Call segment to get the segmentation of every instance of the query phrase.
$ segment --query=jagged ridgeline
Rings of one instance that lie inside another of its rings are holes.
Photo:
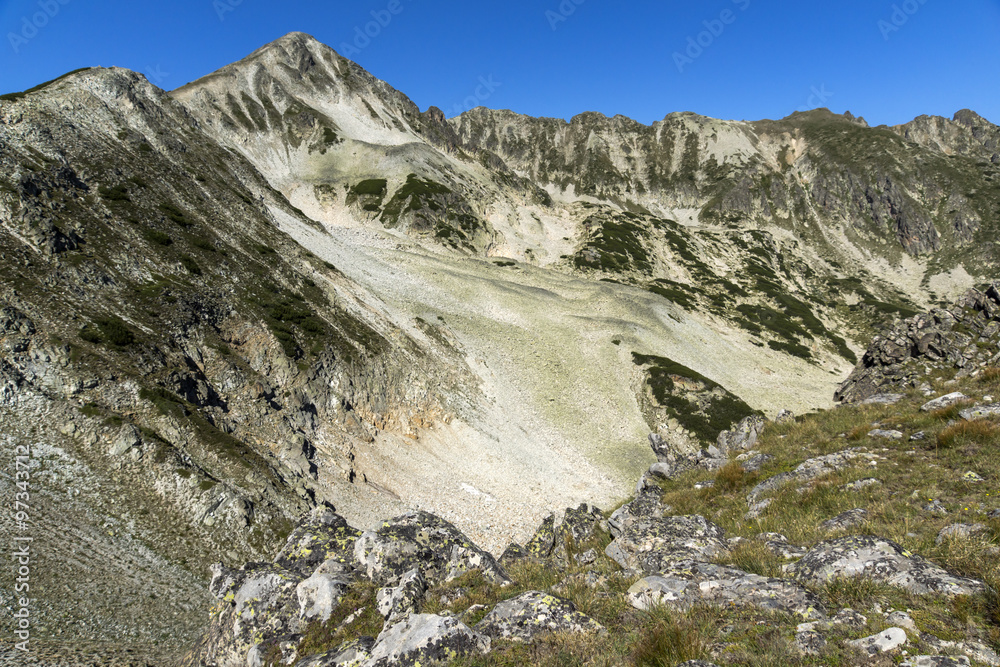
[[[93,640],[111,651],[129,645],[167,665],[204,627],[209,563],[222,559],[228,566],[269,557],[303,513],[327,502],[360,530],[418,507],[429,507],[495,554],[512,539],[524,541],[547,512],[586,501],[612,507],[654,458],[641,443],[650,432],[685,456],[711,448],[717,434],[754,413],[823,408],[878,330],[985,280],[995,270],[1000,129],[970,111],[891,128],[868,128],[862,119],[818,111],[774,121],[734,122],[676,113],[651,126],[592,113],[561,121],[479,109],[448,120],[436,107],[421,112],[406,96],[305,34],[293,33],[208,76],[167,94],[128,69],[87,68],[0,99],[0,412],[5,458],[24,442],[34,447],[39,565],[38,636],[59,653],[64,638]],[[941,340],[972,335],[956,329]]]

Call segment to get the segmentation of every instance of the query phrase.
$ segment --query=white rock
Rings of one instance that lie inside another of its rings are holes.
[[[927,412],[946,408],[958,402],[969,399],[968,397],[960,392],[954,392],[934,399],[924,404],[921,408],[922,411]]]
[[[851,646],[858,648],[872,656],[882,653],[894,650],[907,644],[907,637],[906,632],[903,628],[893,627],[874,635],[857,640],[846,642]]]

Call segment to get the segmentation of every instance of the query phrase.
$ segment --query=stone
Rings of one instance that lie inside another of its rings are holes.
[[[738,456],[737,460],[746,472],[750,473],[759,472],[765,464],[774,458],[774,456],[751,451]]]
[[[493,556],[479,548],[453,525],[441,518],[424,511],[409,512],[384,523],[377,531],[366,531],[355,541],[353,556],[368,578],[383,586],[395,586],[401,578],[415,567],[419,567],[429,586],[444,582],[459,570],[478,569],[488,581],[505,584],[511,580]]]
[[[909,441],[923,441],[927,439],[927,434],[923,431],[918,431],[910,436]]]
[[[960,392],[954,392],[939,397],[928,402],[921,406],[921,411],[928,412],[943,409],[965,400],[969,400],[967,396]]]
[[[476,630],[493,639],[501,639],[522,642],[529,642],[540,634],[553,632],[578,634],[600,632],[605,629],[596,621],[577,611],[572,602],[553,595],[538,591],[528,591],[514,598],[499,603],[476,626]]]
[[[760,576],[729,567],[690,560],[674,562],[656,575],[645,577],[630,588],[627,595],[631,606],[645,611],[660,605],[686,610],[697,604],[707,604],[717,606],[751,606],[770,611],[777,611],[793,614],[807,620],[821,620],[825,618],[825,612],[821,603],[815,595],[791,581]]]
[[[717,446],[721,455],[715,458],[725,458],[732,452],[749,450],[753,447],[766,423],[763,416],[755,414],[744,418],[731,430],[720,432],[717,441]]]
[[[1000,415],[1000,403],[992,403],[994,404],[981,405],[959,411],[960,416],[967,421],[974,421],[986,418]]]
[[[773,499],[768,498],[752,504],[750,505],[749,510],[744,516],[744,520],[755,520],[759,518],[773,502]]]
[[[782,424],[787,423],[794,422],[795,418],[794,414],[792,411],[785,409],[781,409],[775,418],[774,422],[777,424]]]
[[[919,636],[920,632],[913,619],[906,612],[898,611],[894,611],[887,615],[886,621],[889,625],[901,627],[910,632]]]
[[[900,663],[900,667],[967,667],[971,664],[968,657],[962,656],[944,656],[921,655],[914,656]]]
[[[804,483],[847,467],[858,459],[877,460],[875,455],[856,448],[806,460],[793,471],[780,474],[767,479],[754,487],[748,495],[748,504],[753,504],[761,494],[777,489],[791,482]]]
[[[852,641],[848,641],[847,644],[862,651],[872,657],[879,654],[895,650],[907,644],[908,640],[905,629],[892,627],[875,635]]]
[[[123,425],[108,451],[109,456],[116,457],[123,455],[133,448],[140,447],[142,443],[141,435],[137,428],[130,424]]]
[[[401,577],[397,585],[393,587],[385,587],[379,590],[376,595],[376,604],[379,612],[389,625],[393,625],[411,614],[417,613],[428,589],[427,583],[418,567],[409,571]]]
[[[605,550],[606,555],[627,570],[649,573],[661,572],[670,562],[687,559],[708,561],[729,554],[723,529],[701,516],[672,516],[655,519],[641,519],[625,527]]]
[[[882,481],[876,478],[866,478],[846,484],[843,488],[847,491],[859,491],[868,488],[882,485]]]
[[[1000,509],[995,509],[997,510],[992,510],[987,513],[987,517],[993,519],[1000,519]]]
[[[275,563],[287,569],[299,571],[305,576],[312,573],[321,564],[328,560],[332,559],[346,565],[353,565],[355,561],[353,553],[356,539],[360,536],[361,532],[349,526],[346,520],[328,507],[321,506],[314,509],[292,532],[286,540],[285,544],[275,559]]]
[[[867,518],[868,512],[864,509],[858,508],[844,512],[833,518],[821,523],[820,528],[828,532],[839,530],[845,530],[863,524]]]
[[[762,541],[769,550],[776,555],[784,559],[789,560],[801,558],[808,551],[805,548],[791,544],[785,536],[778,533],[760,533],[756,539]]]
[[[815,631],[809,630],[808,631],[796,632],[793,647],[796,652],[803,656],[814,656],[819,655],[827,643],[826,639],[819,633]]]
[[[967,482],[976,483],[980,483],[986,480],[974,471],[968,471],[962,475],[962,480]]]
[[[647,490],[639,494],[631,501],[627,503],[611,514],[608,520],[609,530],[613,537],[617,537],[625,528],[641,520],[660,519],[672,510],[668,505],[664,504],[661,499],[662,491],[657,490]]]
[[[352,582],[352,578],[339,562],[332,560],[323,564],[308,578],[299,583],[296,589],[296,594],[299,604],[299,617],[307,622],[317,620],[325,623],[342,600]]]
[[[867,433],[868,437],[875,438],[880,438],[892,440],[901,440],[906,436],[901,432],[897,430],[892,430],[874,429]]]
[[[901,394],[896,394],[885,393],[872,396],[860,402],[861,405],[894,405],[906,397]]]
[[[960,595],[972,595],[985,589],[983,584],[978,581],[953,575],[917,555],[910,553],[894,542],[874,536],[851,536],[822,542],[814,547],[800,560],[788,566],[788,573],[803,585],[820,587],[837,578],[865,577],[878,582],[900,587],[914,594],[939,594],[949,597]]]
[[[967,540],[971,538],[975,535],[987,531],[987,525],[980,523],[973,524],[961,523],[956,523],[945,527],[941,530],[936,538],[935,542],[939,545],[948,540]]]
[[[414,667],[441,662],[448,662],[464,656],[488,653],[491,645],[490,638],[474,631],[456,618],[425,614],[415,614],[403,621],[385,628],[376,640],[367,660],[363,663],[363,667]]]
[[[923,506],[922,509],[923,511],[941,515],[947,515],[948,513],[947,509],[939,500],[935,499],[928,503]]]
[[[844,608],[835,615],[829,622],[833,625],[840,625],[855,630],[860,630],[867,626],[868,618],[851,608]]]

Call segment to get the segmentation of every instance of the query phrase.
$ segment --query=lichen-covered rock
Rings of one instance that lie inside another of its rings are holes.
[[[860,650],[870,656],[874,656],[883,653],[895,650],[907,644],[908,640],[905,630],[893,627],[874,635],[853,641],[847,641],[848,645]]]
[[[962,523],[958,523],[947,526],[941,530],[935,540],[936,544],[940,545],[947,540],[966,540],[976,535],[987,531],[987,525],[980,523],[972,524]]]
[[[912,657],[900,663],[900,667],[967,667],[971,664],[968,657],[962,656],[921,655]]]
[[[709,561],[729,553],[722,528],[700,516],[673,516],[663,518],[639,519],[627,525],[607,547],[605,553],[625,569],[648,573],[658,573],[669,567],[670,562],[684,560]]]
[[[604,629],[598,622],[578,611],[570,601],[539,591],[529,591],[509,600],[501,602],[476,626],[476,630],[492,638],[525,642],[529,642],[537,635],[548,632],[579,633],[599,632]]]
[[[820,528],[828,532],[850,529],[864,523],[868,516],[867,510],[861,508],[857,508],[842,513],[835,517],[825,521],[820,524]]]
[[[756,442],[766,423],[765,418],[757,413],[744,418],[731,430],[720,432],[717,441],[717,446],[722,455],[718,458],[723,458],[734,452],[748,450],[752,448]]]
[[[928,412],[943,409],[962,401],[969,400],[967,396],[960,392],[954,392],[949,394],[941,396],[928,402],[921,406],[921,411]]]
[[[413,667],[446,663],[467,655],[488,653],[490,649],[490,638],[474,631],[456,618],[425,614],[416,614],[401,622],[383,629],[362,667]]]
[[[776,475],[762,482],[754,487],[747,496],[749,505],[755,503],[761,494],[775,490],[791,482],[804,483],[845,468],[860,460],[877,460],[876,455],[858,448],[853,448],[839,452],[806,460],[792,471]]]
[[[303,572],[311,572],[320,564],[332,558],[349,566],[354,563],[354,544],[362,532],[349,526],[345,519],[328,508],[318,507],[309,514],[308,518],[299,524],[288,537],[284,546],[275,559],[275,563],[287,569]]]
[[[361,667],[369,657],[375,642],[374,638],[368,637],[362,637],[346,643],[333,650],[305,658],[296,663],[295,667]]]
[[[213,619],[199,649],[204,663],[228,666],[244,665],[249,651],[267,638],[277,638],[297,632],[301,626],[299,614],[300,608],[297,587],[302,578],[297,571],[288,570],[274,564],[251,563],[236,571],[215,566],[213,580],[210,589],[220,601],[213,613]]]
[[[815,546],[800,560],[790,565],[788,571],[797,580],[806,585],[820,587],[837,578],[864,577],[883,583],[900,587],[915,594],[970,595],[983,590],[983,584],[978,581],[953,575],[920,557],[905,550],[894,542],[874,536],[851,536],[823,542]]]
[[[393,625],[407,616],[418,611],[429,587],[419,568],[414,568],[402,576],[398,584],[394,587],[387,587],[379,590],[376,597],[378,610],[388,625]]]
[[[641,520],[661,519],[671,511],[670,506],[663,503],[661,499],[662,491],[658,488],[653,489],[645,489],[637,494],[635,498],[612,513],[608,520],[609,531],[615,538],[627,527]]]
[[[1000,402],[986,405],[979,405],[969,408],[961,410],[959,414],[962,418],[968,421],[974,421],[991,417],[1000,416]]]
[[[897,430],[873,429],[866,434],[871,438],[878,438],[897,441],[904,439],[905,435],[901,432]]]
[[[510,579],[491,554],[482,550],[452,524],[430,513],[416,510],[384,523],[377,531],[366,531],[355,541],[354,558],[370,580],[385,586],[396,584],[404,574],[418,566],[430,586],[448,580],[449,574],[462,569],[462,563],[470,564],[469,553],[476,555],[479,570],[485,578],[496,583],[506,583]],[[465,551],[455,552],[455,547]]]
[[[756,539],[764,543],[768,550],[783,559],[789,560],[801,558],[807,552],[806,548],[792,544],[788,540],[784,535],[777,533],[760,533]]]
[[[306,622],[317,620],[324,623],[340,603],[354,579],[353,573],[336,560],[329,560],[322,565],[309,577],[298,584],[296,588],[296,593],[299,604],[299,617]]]
[[[644,578],[632,586],[628,592],[629,602],[636,608],[646,610],[661,604],[686,610],[698,603],[720,606],[753,606],[771,611],[779,611],[796,615],[807,620],[820,620],[825,618],[825,612],[819,599],[812,593],[791,581],[750,574],[738,569],[707,563],[688,560],[674,563],[657,575]]]

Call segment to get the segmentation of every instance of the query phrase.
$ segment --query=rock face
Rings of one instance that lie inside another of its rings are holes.
[[[789,567],[789,572],[797,581],[814,586],[821,586],[836,578],[864,577],[903,588],[915,594],[939,594],[947,596],[970,595],[983,589],[983,584],[975,580],[954,576],[914,554],[907,552],[894,542],[873,536],[851,536],[821,543],[812,549],[801,559]]]
[[[933,368],[957,369],[961,373],[968,374],[998,360],[1000,353],[1000,283],[994,283],[982,290],[970,290],[950,308],[934,310],[902,321],[890,331],[875,337],[850,377],[837,389],[836,400],[848,402],[859,402],[888,388],[914,386]]]

